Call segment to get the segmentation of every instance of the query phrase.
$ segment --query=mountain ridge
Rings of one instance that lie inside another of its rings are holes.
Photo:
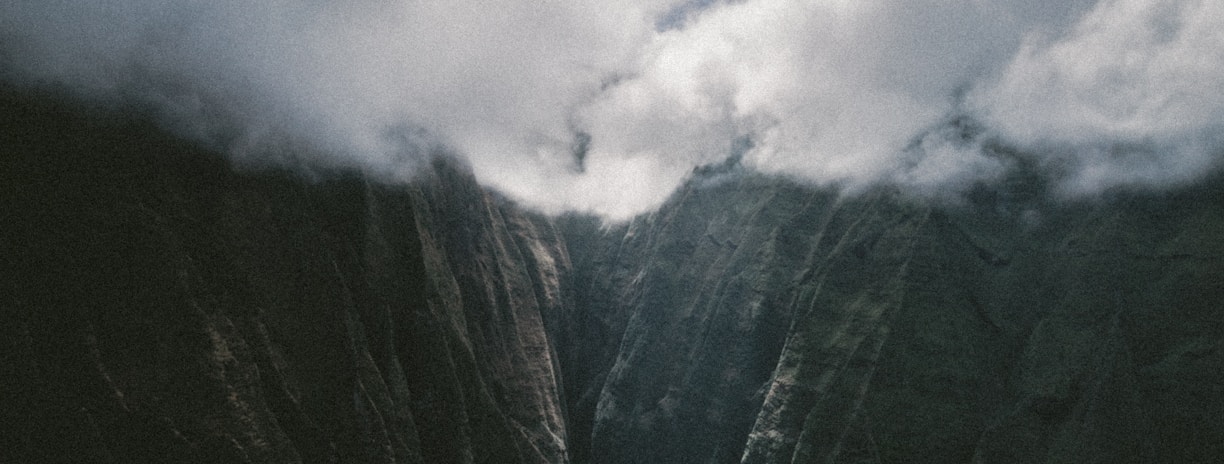
[[[582,215],[537,216],[480,187],[462,163],[441,156],[426,163],[413,182],[391,186],[352,172],[317,171],[310,181],[282,170],[238,171],[220,156],[134,119],[40,98],[6,94],[0,136],[5,228],[0,232],[3,281],[3,462],[10,462],[1046,462],[1212,462],[1223,455],[1224,365],[1224,285],[1224,183],[1217,180],[1175,191],[1113,194],[1081,202],[1055,202],[1026,173],[970,189],[957,203],[910,197],[885,186],[849,196],[731,167],[700,172],[656,212],[615,226]]]

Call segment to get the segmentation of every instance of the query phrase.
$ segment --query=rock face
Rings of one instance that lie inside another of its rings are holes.
[[[1224,349],[1224,189],[1209,186],[1163,195],[1125,195],[1067,206],[1046,201],[1038,178],[1019,174],[998,187],[977,189],[957,203],[912,200],[885,189],[845,198],[754,175],[726,173],[695,180],[657,214],[603,233],[573,220],[569,242],[579,282],[579,311],[588,321],[570,328],[593,333],[587,340],[614,340],[603,348],[582,348],[600,369],[579,385],[568,384],[571,416],[594,416],[590,446],[574,442],[574,454],[599,463],[660,462],[726,463],[889,462],[1049,463],[1054,462],[1216,462],[1224,453]]]
[[[958,201],[920,200],[884,188],[848,197],[722,166],[701,171],[658,212],[615,227],[584,217],[538,218],[482,189],[461,164],[438,157],[407,185],[387,186],[352,173],[235,172],[221,159],[145,125],[47,100],[4,94],[0,114],[0,378],[0,462],[808,463],[911,462],[954,463],[1219,462],[1224,448],[1224,181],[1161,194],[1117,194],[1091,201],[1053,202],[1037,176],[1020,173],[998,186],[977,188]]]
[[[478,187],[460,166],[438,160],[409,188],[382,187],[348,174],[310,183],[279,173],[235,174],[223,162],[142,125],[82,116],[56,104],[9,97],[3,112],[3,262],[3,351],[2,462],[567,462],[567,435],[556,358],[547,325],[566,305],[559,285],[569,266],[566,250],[547,221],[531,221]]]

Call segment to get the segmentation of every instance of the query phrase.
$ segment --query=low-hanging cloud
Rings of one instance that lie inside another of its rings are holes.
[[[1068,33],[1052,40],[1039,36],[1030,36],[999,78],[974,90],[970,103],[985,121],[1011,142],[1027,149],[1064,177],[1063,189],[1070,193],[1094,192],[1117,186],[1162,186],[1189,182],[1216,168],[1224,151],[1224,13],[1224,3],[1213,1],[1139,0],[1103,1],[1081,18]]]
[[[579,209],[618,219],[653,209],[700,165],[718,163],[734,153],[748,167],[820,184],[854,188],[885,182],[922,192],[956,189],[1005,174],[1009,162],[981,148],[990,137],[1037,157],[1068,192],[1091,192],[1122,185],[1169,185],[1192,180],[1219,162],[1224,111],[1224,12],[1218,2],[1181,0],[946,0],[815,1],[779,0],[485,1],[416,2],[403,0],[307,1],[18,0],[0,5],[0,76],[13,83],[62,86],[82,97],[152,111],[170,129],[225,150],[240,162],[327,163],[358,167],[391,180],[406,178],[429,151],[443,148],[467,158],[481,181],[547,213]],[[949,122],[969,118],[982,126],[969,140]]]

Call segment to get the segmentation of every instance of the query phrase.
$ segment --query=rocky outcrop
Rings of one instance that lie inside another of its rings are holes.
[[[567,253],[548,221],[528,218],[480,188],[462,166],[440,158],[407,187],[385,187],[353,174],[326,174],[311,182],[285,172],[236,173],[218,158],[140,123],[81,115],[78,108],[7,95],[3,115],[3,252],[2,389],[0,462],[567,462],[567,436],[556,353],[547,326],[566,305],[560,285],[569,268]]]

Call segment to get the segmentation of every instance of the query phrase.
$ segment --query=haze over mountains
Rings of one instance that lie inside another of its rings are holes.
[[[542,211],[587,210],[619,221],[657,207],[693,169],[739,155],[746,166],[812,183],[853,189],[890,182],[919,193],[961,191],[976,180],[997,180],[1015,163],[988,148],[999,143],[1026,154],[1069,195],[1092,195],[1108,188],[1178,185],[1194,180],[1218,165],[1224,88],[1224,12],[1218,2],[1186,0],[1030,1],[711,1],[447,2],[443,4],[381,0],[350,2],[236,2],[109,0],[85,3],[57,0],[7,3],[0,12],[0,48],[7,82],[59,86],[92,101],[149,113],[174,132],[208,143],[243,163],[347,165],[390,180],[410,177],[428,151],[440,146],[467,159],[482,182]],[[969,141],[947,135],[946,123],[966,117],[982,127]]]
[[[1207,1],[888,1],[392,2],[49,1],[0,5],[0,462],[193,463],[1216,463],[1224,456],[1224,178],[1217,169],[1224,152],[1224,5]]]

